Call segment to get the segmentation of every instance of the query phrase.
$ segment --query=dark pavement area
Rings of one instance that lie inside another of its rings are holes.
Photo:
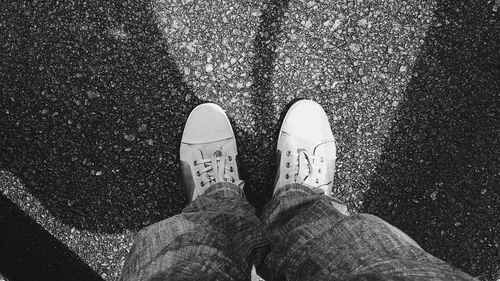
[[[0,268],[4,274],[13,280],[80,280],[85,281],[102,280],[100,276],[86,264],[73,252],[66,246],[44,229],[10,200],[4,196],[0,194],[0,214],[2,225],[0,232],[0,250],[2,257],[2,263]],[[0,281],[6,280],[0,273]]]
[[[396,124],[391,130],[391,137],[384,146],[384,153],[372,178],[362,210],[382,217],[404,230],[425,249],[474,275],[479,275],[484,272],[498,274],[500,233],[499,158],[500,61],[500,33],[497,24],[488,15],[488,7],[475,4],[457,4],[453,7],[448,5],[438,5],[436,12],[438,22],[443,21],[442,25],[430,29],[420,55],[413,69],[414,76],[407,86],[406,101],[398,110]]]
[[[281,118],[293,101],[305,97],[321,103],[329,116],[338,146],[335,192],[353,211],[368,212],[382,217],[409,234],[429,252],[482,280],[497,280],[500,276],[499,120],[500,66],[500,17],[493,1],[340,1],[142,1],[20,1],[6,3],[0,11],[0,125],[0,188],[8,211],[0,214],[4,226],[22,211],[48,231],[26,222],[43,252],[46,245],[57,245],[55,263],[68,257],[69,266],[113,281],[118,275],[135,231],[180,212],[186,204],[178,162],[178,151],[183,125],[191,109],[203,102],[216,102],[227,110],[237,137],[248,198],[260,210],[271,194],[274,169],[274,151]],[[1,254],[0,272],[8,275],[6,257]],[[1,228],[2,237],[15,237],[7,227]],[[52,234],[62,245],[47,238]]]

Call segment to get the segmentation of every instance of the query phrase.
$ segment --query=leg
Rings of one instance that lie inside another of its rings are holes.
[[[263,217],[271,250],[265,261],[265,266],[274,278],[293,280],[474,280],[469,276],[452,268],[442,261],[425,252],[416,242],[395,227],[376,217],[366,214],[348,215],[346,207],[331,197],[331,187],[333,179],[335,162],[335,143],[326,114],[318,104],[310,101],[299,101],[291,107],[284,120],[278,141],[278,154],[279,164],[274,195],[264,210]]]
[[[203,104],[194,109],[187,120],[182,139],[180,151],[181,167],[188,199],[193,202],[180,214],[144,229],[138,235],[122,273],[122,280],[249,280],[251,267],[255,259],[262,259],[257,250],[265,245],[262,222],[255,216],[255,210],[244,198],[243,181],[239,179],[237,163],[237,149],[233,131],[225,113],[221,108],[213,104]]]
[[[150,226],[140,231],[136,237],[133,247],[122,272],[122,280],[248,280],[254,256],[253,250],[263,246],[265,242],[261,231],[262,227],[260,220],[256,217],[253,207],[246,201],[242,190],[232,183],[219,183],[212,186],[201,196],[194,201],[180,214]]]
[[[314,194],[309,187],[297,184],[292,184],[280,189],[266,207],[264,215],[266,227],[272,251],[266,258],[266,265],[277,279],[285,277],[289,280],[473,280],[473,278],[457,270],[426,252],[414,241],[400,230],[379,218],[368,214],[349,215],[340,211],[332,203],[337,204],[330,196]]]

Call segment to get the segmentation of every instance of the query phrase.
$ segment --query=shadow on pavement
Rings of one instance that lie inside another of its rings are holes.
[[[414,76],[407,88],[406,99],[402,104],[380,163],[372,180],[372,185],[365,198],[364,211],[378,215],[405,231],[426,250],[471,274],[491,280],[498,269],[500,236],[499,165],[499,132],[498,116],[500,85],[500,54],[498,50],[500,43],[499,16],[492,11],[491,6],[471,1],[451,1],[439,1],[435,16],[434,26],[430,28],[419,58],[413,70]]]
[[[137,229],[177,213],[186,205],[178,163],[178,148],[184,123],[191,109],[201,103],[184,82],[154,22],[146,1],[11,1],[0,10],[1,24],[5,27],[1,47],[3,56],[0,66],[1,103],[3,115],[0,154],[0,168],[14,173],[54,216],[79,229],[108,232],[119,232],[125,229]]]
[[[246,183],[246,193],[249,200],[259,211],[272,196],[275,168],[273,162],[278,135],[281,122],[275,120],[276,112],[272,90],[273,73],[277,55],[276,50],[280,43],[282,32],[282,24],[284,20],[284,15],[288,8],[289,1],[269,0],[264,2],[260,22],[253,46],[256,55],[253,62],[251,75],[253,80],[252,93],[252,101],[253,108],[252,112],[255,122],[254,128],[258,128],[254,135],[243,132],[239,145],[241,158],[243,159]]]
[[[201,102],[184,82],[149,9],[147,2],[131,1],[123,4],[112,1],[91,1],[83,3],[62,0],[56,4],[43,2],[16,1],[1,11],[7,31],[2,49],[6,56],[2,63],[2,80],[3,104],[7,113],[3,129],[4,135],[1,149],[0,167],[15,174],[52,214],[67,224],[80,229],[118,233],[124,229],[137,229],[180,212],[185,203],[178,163],[178,148],[185,120],[192,109]],[[289,1],[269,1],[265,6],[255,41],[256,57],[252,67],[255,127],[265,129],[254,136],[236,127],[249,200],[260,209],[271,195],[274,170],[272,163],[280,123],[275,121],[271,89],[273,69],[281,32],[281,24]]]
[[[0,229],[0,266],[0,271],[9,281],[23,280],[83,280],[87,281],[98,280],[103,280],[91,268],[82,261],[70,250],[39,225],[8,199],[4,196],[0,194],[0,224],[3,226]]]
[[[50,213],[68,225],[92,231],[113,233],[128,229],[136,230],[180,212],[186,204],[178,162],[178,148],[185,120],[192,109],[201,102],[184,82],[158,26],[147,1],[130,1],[124,2],[91,0],[82,2],[66,1],[51,2],[35,1],[15,1],[7,5],[0,13],[5,30],[1,47],[5,57],[0,63],[2,72],[0,77],[3,109],[6,113],[0,150],[0,168],[11,172],[21,179],[32,195],[36,196]],[[271,195],[274,170],[272,163],[280,123],[273,120],[276,112],[272,105],[271,85],[273,69],[281,32],[281,23],[289,1],[272,1],[265,4],[258,33],[255,40],[256,57],[252,68],[255,127],[265,129],[254,136],[236,127],[249,200],[260,209]]]

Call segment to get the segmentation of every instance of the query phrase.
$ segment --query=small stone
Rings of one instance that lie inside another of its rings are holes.
[[[147,125],[145,124],[141,124],[138,128],[138,132],[143,132],[147,130]]]
[[[233,29],[232,33],[235,35],[239,36],[239,34],[240,36],[242,32],[241,31],[241,30],[234,28],[236,29]]]
[[[330,20],[328,20],[324,22],[323,25],[327,27],[334,25],[332,24],[334,23]]]
[[[87,91],[87,95],[89,99],[93,99],[98,98],[100,97],[100,93],[92,91]]]
[[[263,13],[259,10],[252,12],[252,16],[256,17],[260,17],[262,14]]]
[[[171,27],[173,28],[171,29],[178,29],[180,28],[182,24],[179,20],[174,18],[172,21]]]
[[[333,25],[330,29],[332,31],[336,30],[339,26],[340,28],[341,22],[342,21],[338,19],[336,20],[335,21]]]
[[[125,134],[124,137],[127,141],[133,141],[135,140],[135,136],[132,134]]]
[[[208,74],[209,73],[213,71],[213,66],[210,62],[209,64],[206,64],[205,66],[205,70]]]
[[[438,191],[434,191],[430,196],[433,201],[437,200],[436,199],[436,198]]]
[[[368,22],[366,19],[360,19],[361,20],[358,20],[357,24],[359,25],[357,26],[363,27],[367,26]]]
[[[368,82],[368,78],[365,76],[363,76],[361,80],[363,84],[364,83],[367,83]]]
[[[351,43],[349,46],[349,47],[351,51],[356,53],[360,51],[360,47],[359,45],[355,43]]]
[[[41,115],[42,113],[43,115],[48,113],[48,109],[44,109],[41,111]]]
[[[97,176],[101,176],[102,175],[102,171],[98,171],[94,174]]]
[[[189,75],[191,71],[189,67],[184,67],[183,71],[184,69],[184,75],[188,76]]]
[[[154,143],[155,142],[151,139],[147,139],[146,142],[148,145],[152,146]]]
[[[393,101],[392,104],[393,107],[397,107],[399,104],[399,102],[397,101]]]
[[[231,64],[235,64],[237,60],[236,58],[231,58],[230,61]]]
[[[310,28],[313,24],[311,20],[307,20],[304,24],[304,25],[306,28]]]
[[[480,193],[483,195],[488,191],[486,189],[482,189]]]
[[[316,4],[316,2],[314,1],[310,1],[307,3],[307,7],[310,8],[314,7]]]
[[[402,65],[400,68],[400,72],[406,72],[407,68],[406,66]]]

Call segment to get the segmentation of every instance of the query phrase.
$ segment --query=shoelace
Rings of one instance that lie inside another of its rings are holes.
[[[212,157],[194,161],[193,166],[204,165],[203,169],[197,172],[197,176],[202,176],[200,175],[206,174],[206,179],[202,180],[200,184],[202,188],[208,188],[212,183],[221,182],[231,182],[237,185],[243,184],[242,180],[235,178],[227,172],[233,172],[234,168],[227,165],[227,160],[231,161],[233,159],[220,150],[215,150]]]
[[[286,168],[293,170],[290,174],[290,172],[285,174],[285,178],[288,179],[293,176],[293,182],[304,184],[313,187],[313,191],[316,193],[324,193],[324,190],[319,187],[330,183],[320,183],[318,176],[318,174],[322,173],[325,168],[325,160],[323,157],[314,155],[310,153],[305,150],[298,150],[297,154],[290,151],[287,151],[285,155],[291,158],[286,164]]]

